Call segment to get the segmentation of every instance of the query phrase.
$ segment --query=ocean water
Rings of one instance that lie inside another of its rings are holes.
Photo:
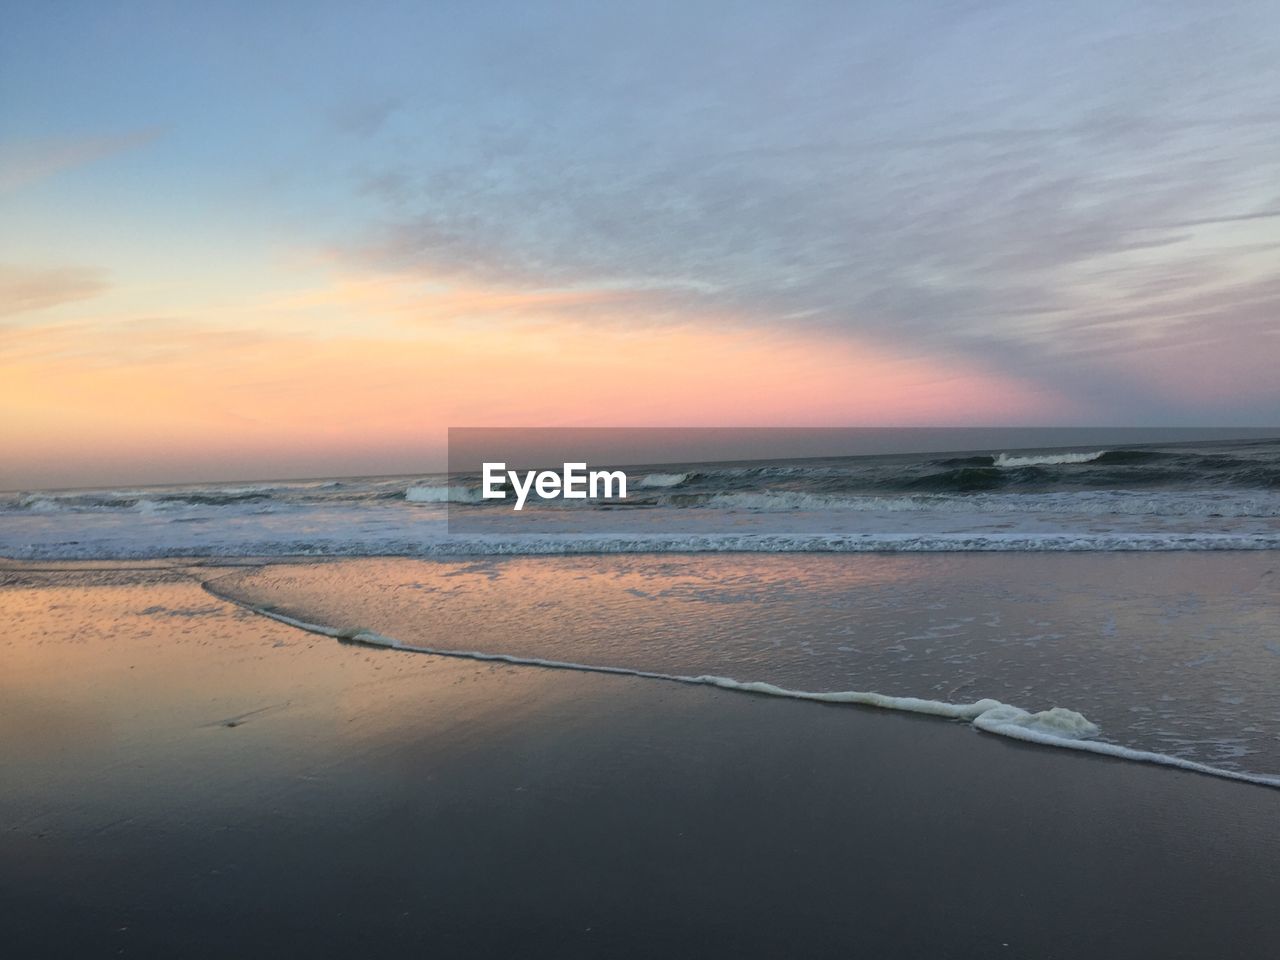
[[[675,465],[630,470],[627,502],[533,501],[518,515],[503,501],[481,501],[479,477],[434,475],[0,493],[0,555],[24,559],[127,558],[178,556],[414,556],[604,552],[827,551],[1251,550],[1280,548],[1280,439],[1154,446],[906,455]]]
[[[661,465],[630,469],[627,504],[535,500],[519,515],[506,502],[481,502],[478,475],[431,475],[0,494],[0,556],[30,560],[220,557],[256,558],[263,563],[209,584],[210,591],[259,613],[330,636],[383,646],[567,669],[586,669],[756,693],[922,712],[970,724],[988,733],[1280,786],[1280,439]]]
[[[387,559],[271,564],[219,575],[207,585],[210,592],[262,614],[331,637],[397,649],[564,669],[587,670],[843,704],[862,704],[968,722],[987,733],[1280,785],[1280,556],[1267,552],[1164,551],[1159,553],[709,554]]]

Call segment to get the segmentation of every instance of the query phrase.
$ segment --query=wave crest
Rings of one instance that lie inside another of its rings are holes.
[[[652,473],[644,476],[636,486],[644,488],[668,488],[677,486],[689,480],[689,473]]]
[[[999,468],[1076,464],[1093,462],[1106,455],[1109,451],[1103,450],[1090,453],[1066,453],[1020,456],[1011,455],[1004,453],[999,454],[994,461],[994,466]]]
[[[405,491],[404,498],[409,503],[478,503],[482,501],[481,492],[477,489],[455,486],[415,485],[410,487]]]

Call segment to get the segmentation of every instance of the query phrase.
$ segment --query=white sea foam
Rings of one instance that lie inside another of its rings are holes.
[[[440,535],[419,539],[353,537],[268,539],[240,538],[227,541],[180,540],[166,543],[102,538],[46,543],[0,542],[0,555],[22,560],[89,559],[118,560],[176,557],[356,557],[544,556],[649,553],[901,553],[986,552],[1193,551],[1280,550],[1280,534],[1141,533],[975,534],[922,534],[842,535],[799,533],[795,534],[565,535],[554,534],[505,537],[490,535]]]
[[[844,511],[890,513],[941,512],[949,513],[1063,515],[1068,516],[1247,517],[1280,517],[1280,494],[1231,492],[1135,491],[1101,491],[1006,494],[928,494],[897,496],[819,494],[793,491],[769,491],[713,494],[704,501],[707,507],[731,510],[778,511]]]
[[[406,556],[652,552],[832,552],[1256,550],[1280,547],[1280,488],[1268,485],[1269,467],[1258,466],[1251,486],[1239,486],[1235,460],[1209,468],[1213,480],[1198,488],[1160,487],[957,491],[875,488],[873,470],[863,478],[876,493],[858,491],[843,474],[825,475],[783,464],[741,469],[728,481],[677,471],[635,475],[653,486],[643,491],[642,510],[537,508],[514,524],[512,511],[479,507],[480,491],[445,475],[226,485],[0,493],[0,555],[26,559],[126,559],[181,556]],[[447,518],[444,506],[466,504]]]
[[[1063,740],[1074,741],[1092,739],[1100,734],[1099,728],[1078,712],[1059,707],[1033,714],[1013,706],[1001,704],[985,711],[973,719],[974,725],[982,730],[1022,739],[1031,739],[1039,742]]]
[[[1108,451],[1100,450],[1092,453],[1063,453],[1039,455],[1013,456],[1003,453],[995,458],[994,467],[1013,467],[1076,464],[1092,462],[1104,455]]]
[[[688,479],[688,473],[652,473],[644,476],[636,486],[643,488],[664,488],[676,486]]]
[[[711,495],[706,501],[706,506],[721,509],[738,509],[768,511],[817,510],[857,510],[874,509],[873,502],[882,498],[870,497],[841,497],[792,491],[727,492]]]
[[[925,698],[893,696],[869,691],[808,691],[788,689],[764,681],[743,681],[716,675],[689,676],[606,665],[597,665],[486,652],[426,647],[408,644],[378,632],[357,628],[341,628],[302,620],[268,607],[246,603],[206,582],[203,587],[217,598],[294,627],[323,636],[408,652],[534,667],[636,677],[694,685],[711,686],[732,691],[818,702],[860,705],[966,721],[979,731],[1043,745],[1084,751],[1132,761],[1151,763],[1223,778],[1280,788],[1280,776],[1253,774],[1214,767],[1170,755],[1134,749],[1093,739],[1100,735],[1100,729],[1080,713],[1060,706],[1034,713],[989,697],[968,703],[953,703]]]
[[[480,490],[457,486],[415,485],[409,487],[405,493],[405,500],[412,503],[440,503],[455,502],[476,503],[481,501]]]
[[[30,495],[19,498],[18,507],[37,513],[51,513],[59,511],[63,508],[56,498],[48,496]]]
[[[317,485],[311,482],[304,484],[255,484],[232,486],[218,486],[208,491],[220,495],[232,497],[242,497],[262,495],[299,489],[313,488]]]

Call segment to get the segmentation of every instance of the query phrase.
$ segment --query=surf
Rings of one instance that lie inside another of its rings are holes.
[[[1021,456],[1003,453],[994,458],[994,466],[998,468],[1055,465],[1078,464],[1094,462],[1106,455],[1108,451],[1100,450],[1092,453],[1056,453],[1027,455]]]
[[[200,586],[212,596],[249,612],[304,631],[348,643],[397,652],[507,664],[515,667],[583,672],[714,688],[732,692],[834,705],[857,706],[916,714],[969,723],[976,731],[1043,746],[1086,752],[1125,761],[1146,763],[1272,788],[1280,788],[1280,776],[1231,770],[1167,754],[1133,748],[1097,739],[1102,731],[1078,711],[1058,706],[1034,712],[990,697],[958,703],[922,697],[894,696],[872,691],[812,691],[788,688],[761,680],[750,681],[712,674],[688,675],[619,666],[525,656],[489,651],[416,645],[361,627],[344,627],[308,620],[265,605],[248,602],[206,580]]]

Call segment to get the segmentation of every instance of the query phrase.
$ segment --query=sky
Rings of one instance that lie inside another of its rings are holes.
[[[709,425],[1280,425],[1280,3],[1257,2],[552,3],[145,3],[61,1],[13,6],[0,33],[0,488],[410,472],[438,463],[447,426]]]

